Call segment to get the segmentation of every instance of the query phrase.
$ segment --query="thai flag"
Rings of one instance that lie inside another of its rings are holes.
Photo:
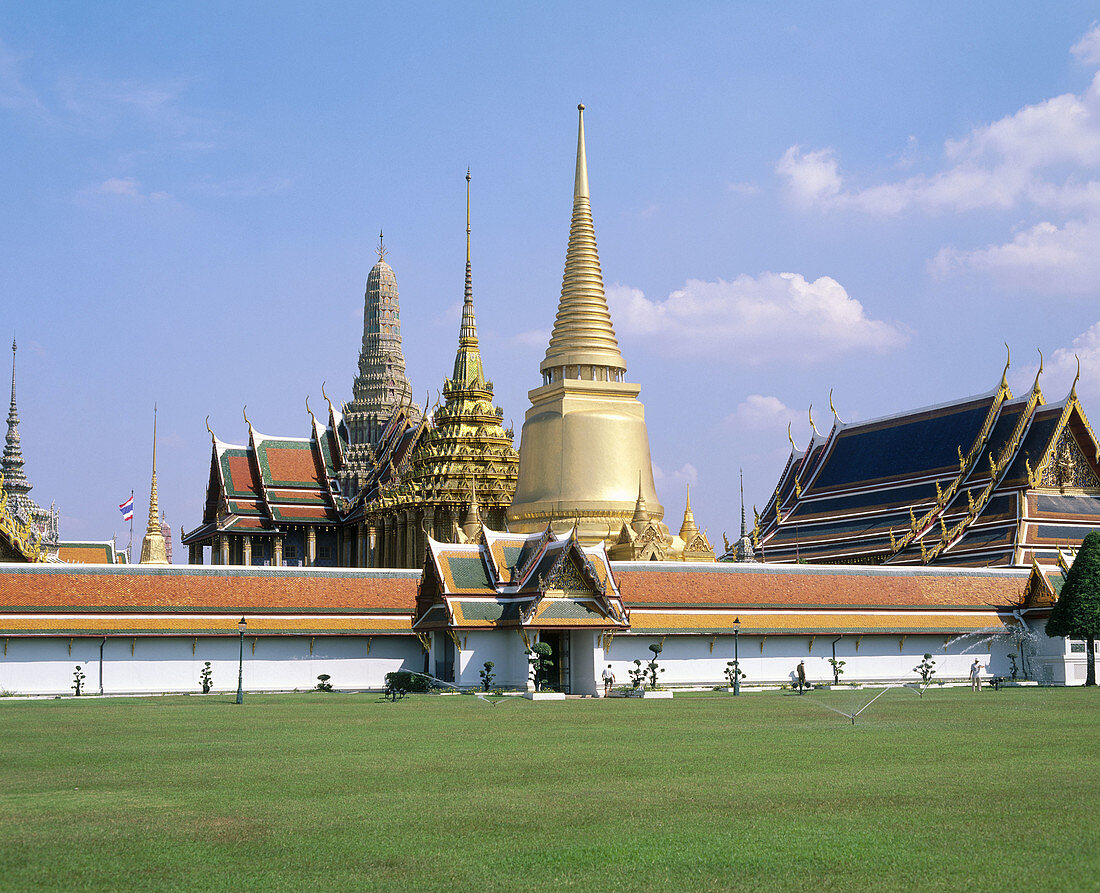
[[[128,521],[133,520],[133,508],[134,498],[133,495],[125,502],[119,505],[119,509],[123,516],[123,520]]]

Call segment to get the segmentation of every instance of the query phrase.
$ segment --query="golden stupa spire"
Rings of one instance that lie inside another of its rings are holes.
[[[472,291],[470,204],[470,186],[471,176],[469,168],[466,175],[467,187],[466,218],[466,253],[465,286],[459,343],[454,366],[452,380],[461,387],[485,388],[483,368],[478,341]]]
[[[153,444],[152,451],[152,473],[147,530],[142,542],[140,564],[168,564],[166,545],[161,526],[160,514],[158,505],[156,463],[156,426],[157,410],[155,404],[154,409]]]
[[[591,211],[585,149],[583,113],[584,107],[581,103],[579,110],[578,140],[572,218],[559,306],[546,355],[540,367],[540,371],[569,366],[592,366],[625,372],[626,366],[619,349],[605,295]],[[566,373],[567,377],[583,377],[575,373]]]
[[[690,487],[686,485],[686,502],[682,525],[679,532],[680,538],[686,543],[690,543],[693,538],[699,533],[693,514],[690,501]]]

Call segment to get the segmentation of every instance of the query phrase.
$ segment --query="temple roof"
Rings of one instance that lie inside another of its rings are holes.
[[[1045,404],[1037,376],[1029,393],[1014,399],[1006,383],[1007,365],[999,386],[986,394],[856,424],[845,424],[838,419],[826,437],[816,432],[804,451],[794,447],[774,493],[758,519],[755,537],[763,558],[770,562],[882,563],[1028,566],[1037,548],[1080,541],[1090,524],[1100,526],[1095,496],[1100,496],[1100,466],[1096,440],[1073,390],[1061,404]],[[1029,525],[1022,493],[1058,488],[1069,525]],[[1051,476],[1055,465],[1075,477],[1069,486]]]

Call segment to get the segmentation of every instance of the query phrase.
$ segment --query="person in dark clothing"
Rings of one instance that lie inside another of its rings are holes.
[[[802,694],[804,689],[806,686],[806,677],[804,661],[800,661],[796,669],[798,684],[798,690],[800,695]]]

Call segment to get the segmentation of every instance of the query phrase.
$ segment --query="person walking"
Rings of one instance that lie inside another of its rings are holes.
[[[981,691],[981,681],[980,676],[981,668],[978,660],[976,657],[970,668],[970,678],[972,691]]]
[[[609,697],[613,685],[615,681],[615,677],[610,664],[609,663],[602,673],[602,678],[604,686],[604,697]]]
[[[806,677],[804,661],[800,661],[796,669],[797,675],[799,695],[801,695],[806,685]]]

